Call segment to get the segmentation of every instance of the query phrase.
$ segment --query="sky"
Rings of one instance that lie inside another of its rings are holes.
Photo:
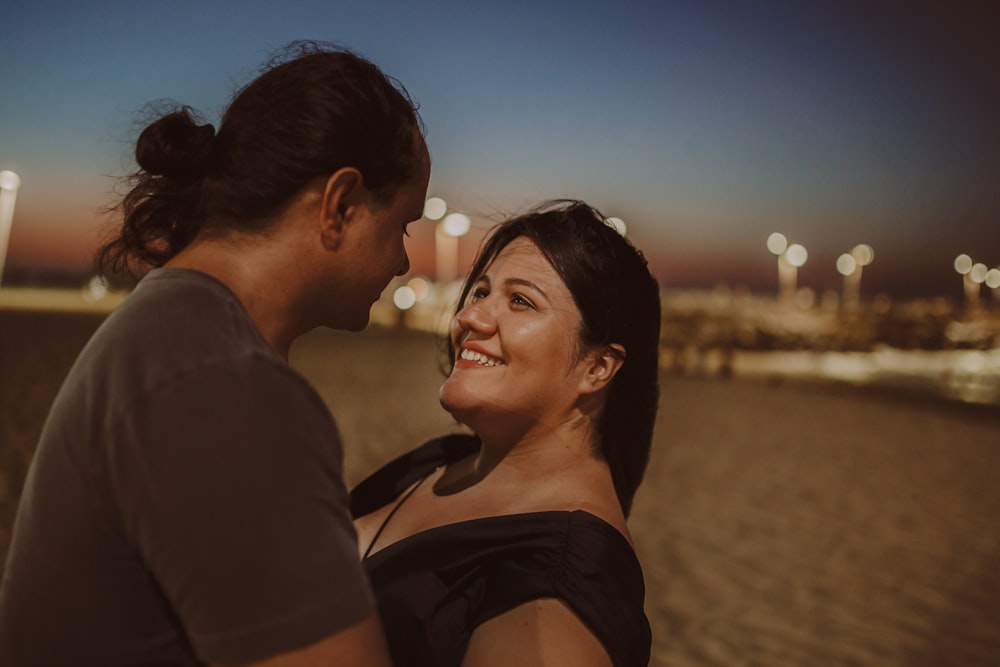
[[[729,287],[767,293],[777,288],[777,263],[764,244],[775,230],[806,247],[810,258],[798,273],[799,285],[819,292],[841,289],[836,259],[861,242],[874,247],[874,262],[863,270],[862,293],[905,297],[962,295],[953,259],[962,252],[991,267],[1000,265],[1000,14],[990,1],[935,2],[719,0],[640,2],[509,0],[502,2],[334,2],[90,1],[6,0],[0,15],[0,167],[21,175],[4,276],[38,280],[55,269],[85,270],[111,217],[104,211],[115,202],[116,179],[131,169],[138,113],[147,102],[167,98],[193,107],[215,123],[230,97],[278,47],[296,38],[335,41],[366,56],[402,83],[419,106],[434,164],[429,191],[473,218],[475,232],[461,242],[465,262],[485,229],[498,220],[546,198],[579,198],[624,221],[664,289]],[[433,273],[433,222],[417,223],[409,246],[414,273]]]

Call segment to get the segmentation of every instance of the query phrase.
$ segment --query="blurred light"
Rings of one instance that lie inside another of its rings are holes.
[[[0,172],[0,279],[3,275],[7,256],[9,238],[13,219],[13,214],[21,179],[14,171],[4,170]]]
[[[426,200],[423,214],[425,218],[436,221],[442,218],[445,214],[447,210],[446,202],[441,197],[431,197]]]
[[[786,249],[786,258],[789,264],[797,268],[802,266],[806,263],[808,256],[806,249],[801,244],[793,244]]]
[[[467,215],[460,213],[451,213],[446,216],[442,222],[444,232],[449,236],[458,237],[465,235],[471,229],[471,221]]]
[[[94,276],[87,283],[83,290],[83,295],[86,300],[98,301],[105,297],[108,293],[108,284],[99,276]]]
[[[417,300],[414,290],[410,287],[405,285],[396,289],[393,295],[393,302],[396,307],[401,310],[407,310],[413,307]]]
[[[428,297],[430,290],[430,285],[428,281],[420,277],[415,277],[408,281],[407,285],[413,292],[416,303],[424,300]]]
[[[961,254],[954,260],[954,267],[957,272],[962,275],[966,275],[972,270],[973,262],[970,256],[966,254]]]
[[[858,265],[863,267],[871,264],[874,258],[874,252],[872,247],[867,244],[857,244],[851,252],[851,255]]]
[[[855,271],[858,264],[854,256],[851,254],[844,253],[837,259],[836,266],[838,272],[844,276],[851,276]]]
[[[972,267],[969,273],[971,280],[977,284],[981,284],[985,281],[988,270],[987,265],[980,263],[975,263]]]
[[[892,300],[887,294],[879,293],[874,298],[872,302],[872,308],[875,313],[881,315],[887,314],[891,311],[892,305]]]
[[[776,232],[771,234],[770,234],[767,240],[767,248],[772,254],[779,255],[783,253],[788,247],[788,243],[786,237],[780,233]]]
[[[0,171],[0,189],[10,191],[14,191],[18,190],[21,184],[21,178],[14,172],[9,170]]]
[[[799,288],[794,295],[794,302],[796,306],[802,309],[810,309],[815,304],[816,298],[816,294],[812,289],[806,288]]]
[[[985,282],[988,287],[993,289],[1000,288],[1000,269],[996,268],[991,268],[987,273],[985,278]]]
[[[626,236],[627,228],[626,224],[621,218],[612,216],[606,219],[606,223],[613,227],[621,236]]]

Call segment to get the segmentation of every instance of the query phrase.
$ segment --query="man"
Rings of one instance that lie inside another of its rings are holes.
[[[341,474],[342,453],[335,423],[316,392],[286,362],[294,339],[317,326],[359,330],[367,325],[370,307],[393,277],[409,270],[403,239],[407,224],[421,216],[431,166],[414,106],[407,96],[371,63],[347,51],[299,43],[235,96],[216,132],[184,107],[163,115],[144,129],[135,149],[139,168],[121,205],[124,224],[97,256],[105,274],[135,267],[152,269],[84,348],[53,404],[24,488],[0,596],[0,665],[101,664],[387,665],[389,660],[373,601],[359,562]]]

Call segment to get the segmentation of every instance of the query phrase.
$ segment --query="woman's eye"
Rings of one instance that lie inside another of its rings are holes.
[[[533,304],[526,298],[522,295],[516,293],[511,296],[511,302],[516,305],[528,307],[534,308]]]
[[[485,287],[477,287],[472,290],[469,296],[469,301],[475,301],[488,296],[489,292]]]

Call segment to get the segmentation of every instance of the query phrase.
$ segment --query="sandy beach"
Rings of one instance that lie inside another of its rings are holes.
[[[630,522],[647,581],[647,610],[654,633],[652,665],[943,666],[1000,665],[1000,408],[965,404],[870,388],[737,377],[725,380],[664,375],[653,457]],[[346,472],[349,485],[402,450],[456,427],[437,404],[440,357],[437,338],[429,334],[373,327],[361,335],[320,330],[295,343],[291,363],[315,385],[336,416],[347,447]],[[0,554],[5,554],[18,493],[47,410],[71,362],[103,316],[0,310]]]

